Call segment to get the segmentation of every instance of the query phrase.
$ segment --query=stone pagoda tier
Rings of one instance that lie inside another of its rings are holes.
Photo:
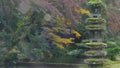
[[[86,19],[86,28],[88,32],[89,38],[88,37],[89,41],[90,42],[86,43],[85,47],[88,49],[85,53],[85,54],[87,57],[87,59],[85,59],[85,63],[89,65],[87,66],[90,68],[102,68],[102,66],[104,63],[104,58],[106,55],[106,51],[104,51],[104,48],[108,46],[103,42],[103,33],[105,29],[105,21],[102,17],[102,8],[104,8],[102,5],[102,1],[100,0],[91,0],[88,2],[90,13],[91,11],[91,17]]]

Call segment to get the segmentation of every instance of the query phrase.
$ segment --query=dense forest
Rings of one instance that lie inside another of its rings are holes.
[[[90,17],[91,14],[89,10],[87,2],[90,0],[0,0],[0,64],[3,64],[7,62],[15,63],[20,62],[54,62],[58,62],[62,63],[67,62],[80,62],[85,57],[83,54],[85,50],[86,50],[84,46],[87,41],[88,36],[85,27],[86,23],[85,22],[86,18]],[[106,30],[104,34],[104,41],[109,46],[104,50],[106,50],[108,54],[107,53],[106,59],[108,59],[114,61],[119,59],[120,49],[120,41],[119,43],[120,37],[120,0],[103,0],[104,9],[103,16],[106,20]]]

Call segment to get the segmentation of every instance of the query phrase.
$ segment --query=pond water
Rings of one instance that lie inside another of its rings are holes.
[[[16,66],[8,66],[10,67],[6,66],[8,67],[4,66],[0,67],[1,68],[84,68],[82,67],[86,68],[85,65],[47,65],[41,64],[43,65],[26,65],[18,66],[20,65]]]

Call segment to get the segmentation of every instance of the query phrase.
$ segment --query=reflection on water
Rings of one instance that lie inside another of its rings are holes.
[[[63,66],[56,66],[52,67],[44,66],[30,66],[32,67],[28,66],[14,66],[12,67],[0,67],[3,68],[75,68],[77,67],[73,67]]]
[[[26,65],[22,66],[11,66],[7,67],[9,66],[5,67],[7,66],[0,67],[1,68],[80,68],[80,66],[72,65],[30,65],[24,66]]]

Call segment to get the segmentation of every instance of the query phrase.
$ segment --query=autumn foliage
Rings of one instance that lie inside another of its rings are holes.
[[[80,9],[74,9],[75,12],[88,15],[89,17],[91,15],[90,11],[86,10],[82,8]]]
[[[74,43],[73,40],[73,38],[62,38],[59,36],[51,33],[52,38],[53,42],[53,44],[57,46],[58,48],[62,49],[68,46],[69,45]]]

